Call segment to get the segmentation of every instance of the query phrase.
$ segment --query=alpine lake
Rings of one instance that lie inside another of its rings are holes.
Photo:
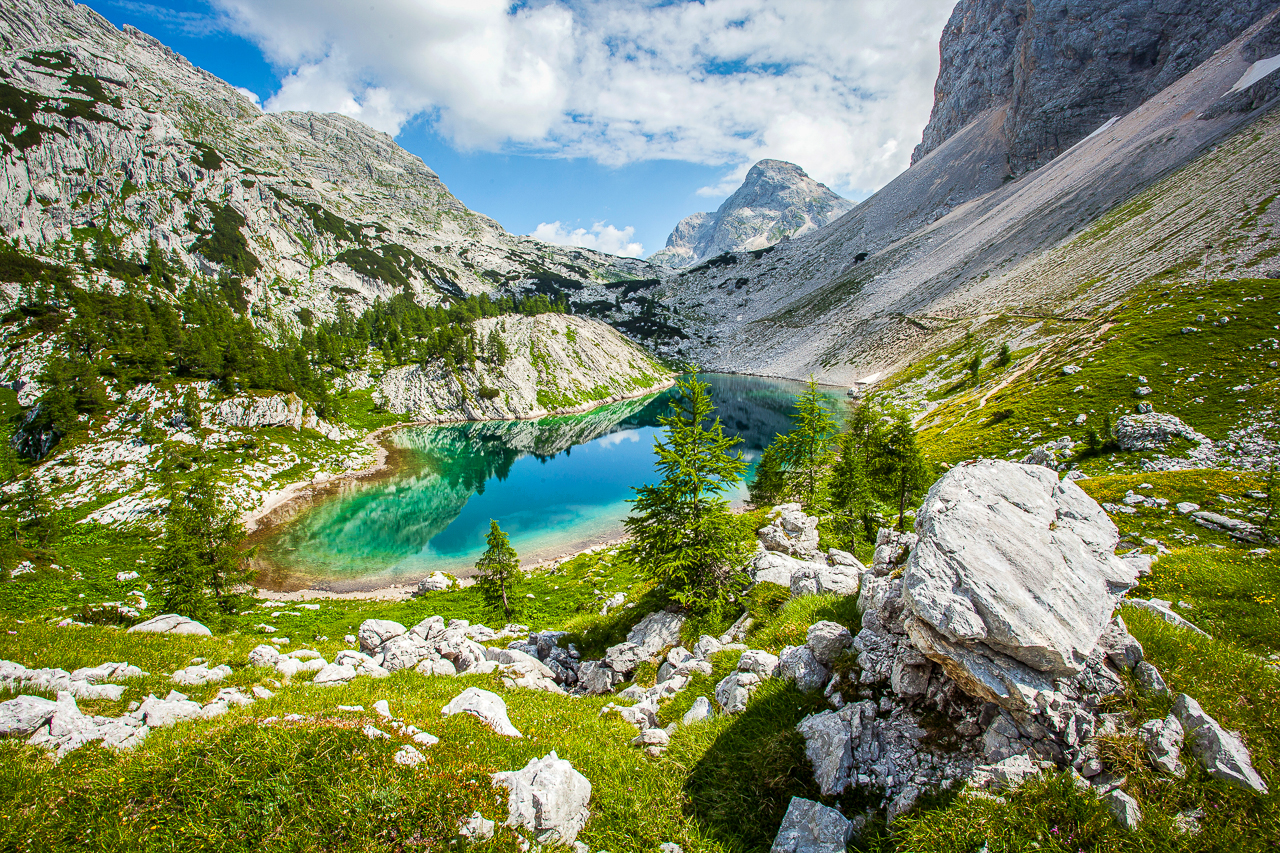
[[[484,549],[491,518],[497,521],[526,565],[558,557],[622,536],[635,486],[656,482],[654,443],[664,432],[657,419],[667,414],[674,388],[655,395],[606,405],[585,413],[523,421],[485,421],[398,429],[383,435],[389,465],[375,476],[337,481],[317,498],[300,506],[292,517],[254,536],[256,584],[265,589],[284,590],[311,587],[340,592],[411,583],[437,570],[466,578]],[[748,479],[763,448],[778,434],[790,430],[795,396],[804,389],[803,383],[735,375],[703,374],[725,432],[742,438],[737,447],[749,461]],[[734,503],[746,498],[745,482],[723,496]],[[843,397],[826,388],[835,410],[843,409]]]

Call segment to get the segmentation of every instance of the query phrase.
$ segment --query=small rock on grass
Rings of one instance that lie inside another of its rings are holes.
[[[393,718],[389,709],[389,704],[387,700],[379,700],[374,703],[373,709],[379,716],[385,719],[390,719]]]
[[[412,735],[412,739],[420,745],[429,746],[437,744],[439,742],[438,738],[426,732],[417,732]]]
[[[394,756],[394,760],[396,764],[403,766],[413,767],[425,760],[424,756],[416,749],[411,746],[405,745],[398,750]]]
[[[479,811],[475,811],[468,820],[464,821],[459,828],[459,835],[473,841],[488,839],[493,837],[495,829],[495,822],[484,818]]]
[[[687,726],[693,723],[707,719],[712,716],[713,710],[709,700],[704,696],[699,696],[695,700],[691,708],[682,716],[682,724]]]
[[[365,735],[371,739],[389,739],[390,735],[370,724],[366,724],[362,730]]]
[[[497,733],[507,736],[519,738],[523,735],[509,720],[505,703],[499,696],[491,692],[470,686],[441,709],[444,716],[450,716],[457,713],[468,713],[478,718]]]
[[[844,853],[855,826],[837,810],[799,797],[793,797],[771,848],[771,853]]]
[[[1136,830],[1142,819],[1142,813],[1136,800],[1122,790],[1117,789],[1111,791],[1104,796],[1103,800],[1119,825],[1130,831]]]

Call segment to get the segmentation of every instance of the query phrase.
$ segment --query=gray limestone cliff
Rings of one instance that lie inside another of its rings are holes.
[[[743,183],[714,213],[701,212],[690,215],[677,224],[664,249],[649,257],[650,262],[674,268],[687,267],[724,252],[759,250],[790,238],[800,236],[828,224],[851,210],[855,205],[810,177],[798,166],[784,161],[765,159],[752,166]]]
[[[604,285],[652,278],[657,271],[648,263],[577,248],[555,246],[508,233],[496,222],[465,207],[421,160],[398,146],[391,137],[340,114],[264,113],[232,87],[131,26],[120,31],[87,7],[65,0],[9,0],[0,9],[0,235],[26,250],[64,265],[85,251],[95,258],[104,245],[126,260],[145,259],[152,246],[194,273],[213,279],[225,273],[242,283],[241,309],[265,329],[300,328],[300,318],[331,318],[342,300],[358,313],[376,300],[407,292],[422,304],[438,304],[476,293],[541,293],[595,306],[594,316],[618,323],[637,314]],[[105,274],[99,283],[117,289],[139,286]]]
[[[1008,150],[1009,174],[1020,175],[1049,161],[1113,117],[1127,113],[1192,70],[1276,5],[1268,0],[1102,0],[1083,4],[1066,0],[1033,3],[1022,0],[961,0],[944,29],[940,44],[940,68],[931,118],[912,157],[915,164],[987,110],[1002,110],[1000,130]]]

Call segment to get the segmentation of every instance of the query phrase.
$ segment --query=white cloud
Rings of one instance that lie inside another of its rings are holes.
[[[514,5],[506,0],[381,0],[373,5],[345,0],[214,0],[238,32],[254,40],[288,76],[266,108],[337,110],[395,134],[414,115],[424,115],[458,147],[589,158],[612,165],[663,157],[726,167],[723,184],[707,190],[716,195],[733,188],[752,162],[767,156],[793,161],[840,192],[872,192],[904,168],[929,114],[938,62],[938,37],[955,0],[921,0],[908,4],[863,0],[539,0]]]
[[[548,223],[541,223],[528,236],[551,244],[586,248],[621,256],[640,257],[644,254],[642,243],[633,240],[635,228],[631,226],[619,229],[611,225],[599,222],[593,224],[590,229],[578,228],[571,230],[558,221]]]
[[[245,87],[235,86],[236,91],[248,99],[253,104],[261,109],[262,107],[259,96],[251,90]]]

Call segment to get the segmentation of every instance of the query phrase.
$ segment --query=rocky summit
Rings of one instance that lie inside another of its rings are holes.
[[[742,185],[714,212],[693,214],[680,221],[673,230],[664,249],[650,256],[649,262],[676,269],[691,267],[712,257],[726,253],[763,250],[781,241],[801,236],[834,221],[852,209],[854,205],[807,175],[798,165],[779,160],[764,159],[750,168]]]

